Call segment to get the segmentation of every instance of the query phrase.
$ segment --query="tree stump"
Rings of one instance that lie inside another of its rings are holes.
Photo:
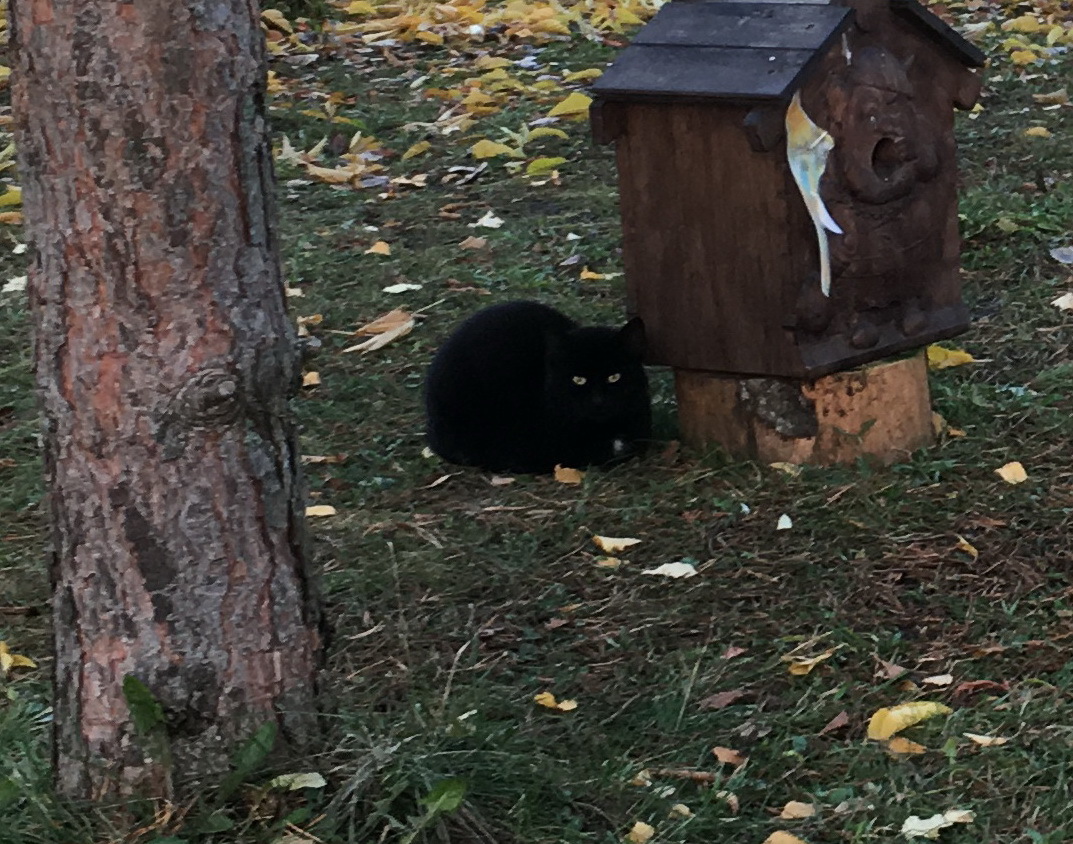
[[[925,355],[921,351],[913,357],[869,365],[809,381],[780,378],[747,378],[688,370],[674,371],[682,440],[693,446],[718,444],[730,452],[767,463],[778,462],[825,465],[853,462],[866,456],[884,465],[907,460],[914,450],[933,443],[934,434]]]

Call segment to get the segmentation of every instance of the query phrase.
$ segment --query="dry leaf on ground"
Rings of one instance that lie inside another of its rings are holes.
[[[395,329],[412,320],[412,315],[404,309],[393,309],[358,328],[356,333],[360,335],[378,335]]]
[[[622,537],[611,537],[595,535],[592,540],[600,549],[609,554],[615,554],[635,545],[639,544],[642,540],[634,538]]]
[[[763,844],[808,844],[804,840],[785,831],[775,831],[764,840]]]
[[[941,703],[929,701],[918,701],[896,705],[892,707],[879,709],[872,715],[868,727],[868,738],[875,740],[886,740],[902,730],[935,716],[952,712],[951,708]]]
[[[1052,300],[1051,304],[1061,310],[1066,311],[1073,310],[1073,292],[1069,292]]]
[[[1012,461],[994,471],[1005,481],[1011,484],[1019,484],[1027,480],[1028,476],[1026,471],[1021,463],[1017,461]]]
[[[732,704],[744,696],[745,692],[739,688],[731,691],[717,693],[704,698],[697,703],[698,707],[703,710],[715,710],[724,708]]]
[[[23,667],[28,668],[37,668],[36,662],[30,658],[10,651],[9,647],[5,641],[0,641],[0,673],[5,675],[13,668]]]
[[[535,695],[533,699],[538,705],[548,708],[566,712],[575,710],[579,704],[574,700],[566,700],[558,701],[553,693],[547,692],[542,692]]]
[[[497,229],[504,225],[504,220],[498,217],[489,210],[480,219],[474,223],[470,224],[470,227],[481,227]]]
[[[578,484],[582,483],[584,476],[584,472],[573,468],[556,465],[554,471],[554,478],[557,482],[565,484]]]
[[[653,826],[641,821],[636,821],[625,839],[632,844],[646,844],[655,834],[655,830]]]
[[[341,354],[356,352],[366,353],[377,350],[410,333],[415,326],[415,320],[410,316],[407,320],[382,333],[376,334],[364,342],[342,349]]]
[[[959,550],[963,551],[971,556],[973,560],[979,559],[979,550],[961,535],[957,535],[958,541],[956,547]]]
[[[936,370],[967,364],[977,361],[971,354],[959,349],[951,349],[933,344],[927,347],[927,359],[929,368]]]
[[[915,816],[911,816],[905,820],[900,832],[908,838],[918,837],[938,840],[940,831],[956,823],[972,823],[975,817],[973,812],[968,810],[950,810],[941,814],[936,814],[928,818],[922,818]]]
[[[816,814],[816,809],[813,804],[796,801],[789,801],[783,808],[778,817],[781,819],[802,819],[811,817]]]
[[[335,507],[330,505],[311,505],[306,507],[305,514],[308,517],[326,517],[335,515],[337,511]]]
[[[684,562],[672,562],[663,564],[653,569],[642,570],[642,574],[663,576],[673,578],[687,578],[695,576],[697,572],[693,564]]]
[[[980,746],[985,747],[1001,746],[1007,744],[1009,740],[1008,738],[999,736],[992,736],[977,734],[967,732],[962,734],[971,741]]]
[[[832,648],[814,657],[783,656],[782,659],[790,664],[788,666],[789,673],[798,676],[803,676],[809,674],[816,666],[830,658],[837,650],[837,648]]]
[[[927,749],[925,746],[900,736],[895,736],[888,741],[887,746],[887,750],[894,755],[917,755],[925,753]]]
[[[592,100],[590,96],[577,92],[573,92],[551,109],[548,113],[547,117],[562,117],[572,119],[580,119],[587,117]]]
[[[843,710],[833,718],[819,731],[818,735],[824,735],[844,728],[849,725],[850,719],[847,711]]]
[[[747,757],[733,749],[720,746],[714,746],[711,752],[716,759],[725,764],[739,766],[743,764],[747,761]]]

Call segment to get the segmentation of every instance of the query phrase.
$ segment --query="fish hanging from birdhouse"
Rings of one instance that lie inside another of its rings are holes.
[[[791,171],[816,229],[821,263],[821,291],[826,296],[830,296],[831,272],[830,250],[826,233],[842,234],[843,230],[833,219],[824,204],[819,192],[820,181],[825,171],[828,156],[835,144],[831,134],[815,124],[804,111],[800,101],[800,92],[796,92],[786,112],[787,156]]]

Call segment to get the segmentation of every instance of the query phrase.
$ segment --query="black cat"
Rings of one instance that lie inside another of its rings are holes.
[[[497,471],[549,473],[558,464],[577,468],[605,463],[640,451],[651,434],[651,412],[647,380],[641,362],[644,351],[644,325],[637,317],[620,329],[580,326],[553,308],[531,301],[515,301],[483,309],[464,321],[437,352],[428,371],[425,395],[429,444],[434,451],[451,462]]]

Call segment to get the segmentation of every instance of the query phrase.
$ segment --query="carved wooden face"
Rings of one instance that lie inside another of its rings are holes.
[[[839,141],[843,186],[856,201],[880,206],[909,195],[919,183],[933,178],[937,170],[934,137],[928,130],[928,123],[919,119],[920,105],[914,96],[908,73],[912,58],[904,64],[882,48],[869,47],[854,55],[841,80],[842,88]]]

